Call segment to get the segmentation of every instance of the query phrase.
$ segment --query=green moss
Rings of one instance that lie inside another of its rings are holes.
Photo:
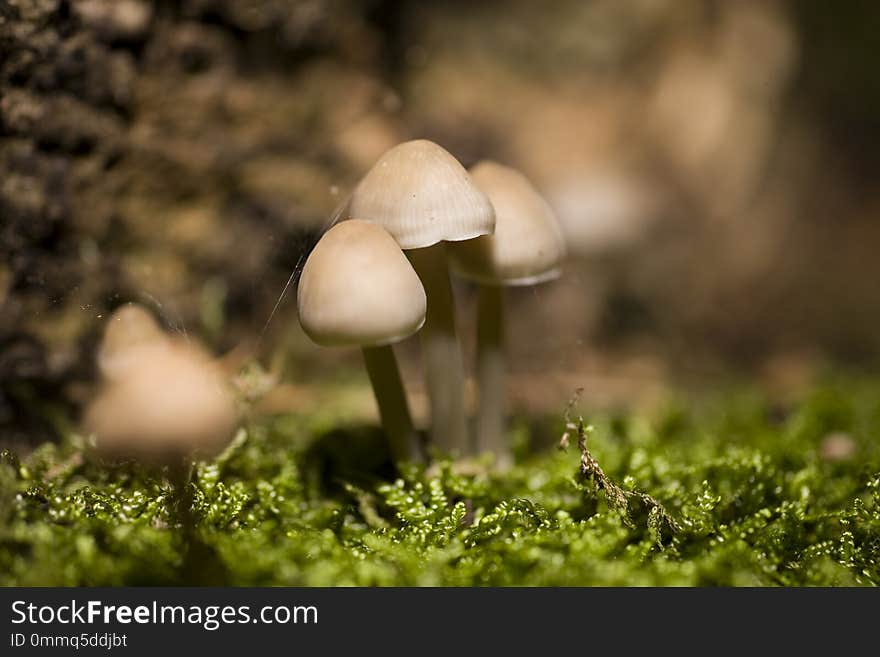
[[[778,408],[752,392],[734,392],[700,404],[676,402],[657,417],[621,414],[590,416],[593,432],[584,434],[592,466],[583,468],[584,453],[546,448],[528,453],[529,438],[564,434],[564,417],[515,429],[524,458],[506,475],[460,474],[447,462],[429,472],[412,467],[396,474],[381,454],[381,437],[370,427],[340,428],[315,436],[322,423],[306,417],[287,416],[247,428],[220,459],[196,467],[194,499],[197,539],[187,550],[169,512],[172,491],[165,479],[131,465],[108,468],[81,458],[82,447],[74,436],[61,446],[46,444],[22,460],[8,451],[0,456],[0,585],[89,585],[195,583],[334,585],[878,585],[880,571],[880,385],[853,381],[822,386],[792,408]],[[846,432],[855,452],[844,460],[822,460],[821,442],[833,432]],[[580,425],[569,417],[570,442],[575,443]]]

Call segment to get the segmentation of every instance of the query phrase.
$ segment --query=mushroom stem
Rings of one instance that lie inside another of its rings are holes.
[[[213,586],[222,585],[226,580],[223,564],[219,560],[215,552],[201,540],[196,530],[196,514],[193,506],[195,501],[193,480],[195,469],[193,458],[189,456],[177,457],[169,463],[168,478],[172,486],[171,512],[172,520],[180,525],[181,559],[179,570],[179,584],[186,586]]]
[[[478,295],[477,360],[477,373],[479,389],[479,404],[476,421],[476,444],[478,452],[493,452],[496,457],[496,462],[499,467],[507,467],[512,464],[512,455],[505,436],[506,361],[505,357],[504,304],[504,288],[499,285],[480,285]]]
[[[409,250],[407,254],[425,289],[427,300],[426,320],[420,335],[431,413],[431,443],[443,451],[461,456],[471,452],[468,438],[464,399],[464,385],[465,381],[462,355],[455,323],[455,305],[446,255],[443,242],[426,248]]]
[[[184,542],[184,547],[188,552],[195,530],[195,519],[193,508],[194,498],[192,484],[192,479],[195,465],[190,457],[184,457],[169,464],[169,480],[172,485],[172,517],[179,524]]]
[[[393,350],[389,344],[384,346],[366,347],[362,349],[366,367],[378,406],[382,426],[389,439],[391,453],[395,462],[422,460],[418,438],[412,421],[406,396]]]

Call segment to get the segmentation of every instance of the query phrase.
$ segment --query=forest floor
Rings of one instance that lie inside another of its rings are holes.
[[[395,469],[386,459],[380,432],[372,427],[340,424],[338,418],[300,413],[274,416],[247,424],[220,458],[197,465],[192,483],[195,526],[187,540],[172,511],[172,489],[166,478],[131,464],[109,467],[84,457],[84,439],[70,432],[61,444],[47,443],[24,456],[5,450],[0,457],[0,585],[155,585],[188,584],[340,586],[671,585],[713,586],[880,585],[880,384],[851,377],[829,379],[784,405],[744,387],[695,400],[682,394],[657,414],[614,412],[587,415],[581,425],[577,406],[569,408],[567,450],[558,446],[567,424],[564,416],[514,421],[511,432],[518,458],[514,469],[494,474],[484,461]]]

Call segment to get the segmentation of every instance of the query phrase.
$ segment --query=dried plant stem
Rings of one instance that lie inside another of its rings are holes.
[[[634,526],[630,517],[629,501],[635,499],[642,503],[648,510],[649,528],[658,535],[664,524],[673,533],[680,531],[680,525],[655,498],[641,491],[623,489],[610,479],[590,452],[587,445],[587,438],[594,430],[592,426],[586,424],[582,416],[572,419],[572,415],[583,391],[579,388],[568,404],[564,413],[565,431],[560,441],[560,448],[567,449],[570,443],[572,435],[576,435],[580,458],[579,472],[584,481],[593,482],[602,491],[609,506],[618,511],[628,526]]]

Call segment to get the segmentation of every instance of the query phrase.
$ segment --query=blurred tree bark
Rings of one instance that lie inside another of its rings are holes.
[[[0,428],[4,442],[40,440],[48,431],[42,400],[78,400],[76,383],[91,379],[91,349],[106,312],[127,299],[153,304],[172,328],[197,323],[205,282],[217,283],[227,315],[252,333],[308,239],[338,200],[337,183],[347,183],[355,170],[345,153],[333,148],[327,134],[382,100],[385,90],[368,74],[385,60],[375,18],[383,4],[341,0],[191,0],[146,2],[142,0],[0,0]]]

